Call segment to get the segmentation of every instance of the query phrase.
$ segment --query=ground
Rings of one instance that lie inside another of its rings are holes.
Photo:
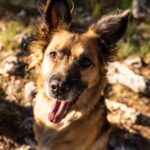
[[[34,149],[34,145],[35,145],[33,129],[32,127],[33,123],[33,117],[32,113],[33,103],[29,96],[27,99],[27,94],[25,88],[27,84],[34,80],[33,71],[29,72],[25,72],[24,74],[20,74],[16,75],[17,71],[13,75],[7,74],[0,74],[0,150],[18,150],[16,149],[23,150]],[[117,84],[115,85],[108,85],[109,92],[108,93],[108,98],[126,105],[129,107],[135,108],[137,110],[149,119],[143,120],[142,124],[136,124],[136,132],[134,133],[129,132],[130,130],[123,127],[125,125],[120,125],[114,129],[109,144],[110,150],[149,150],[150,144],[150,118],[149,120],[150,114],[150,99],[145,96],[140,94],[136,94],[126,87],[122,85]],[[145,62],[145,66],[141,68],[134,68],[134,65],[130,67],[135,72],[145,76],[146,78],[150,79],[150,57],[146,56],[141,59]],[[0,64],[4,65],[3,63],[8,56],[10,61],[10,57],[10,53],[6,54],[6,52],[2,53],[1,51],[0,60]],[[19,62],[23,61],[22,57],[19,57]],[[8,55],[7,57],[3,55]],[[13,52],[11,55],[14,55]]]

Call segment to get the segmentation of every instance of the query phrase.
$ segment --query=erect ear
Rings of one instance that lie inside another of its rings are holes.
[[[48,0],[47,5],[45,12],[45,20],[50,30],[51,29],[55,29],[59,26],[62,26],[69,25],[71,21],[71,17],[70,10],[69,6],[66,0]]]
[[[110,15],[106,16],[101,19],[95,24],[91,26],[89,30],[95,33],[97,36],[98,41],[101,47],[102,55],[107,57],[109,59],[115,52],[115,48],[114,50],[117,41],[123,36],[126,30],[128,22],[128,17],[130,13],[130,10],[127,10],[122,13],[117,15]]]

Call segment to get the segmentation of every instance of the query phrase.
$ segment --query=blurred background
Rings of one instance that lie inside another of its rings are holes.
[[[150,71],[150,0],[79,0],[68,0],[72,9],[73,7],[73,24],[74,30],[81,32],[87,29],[90,24],[98,20],[102,15],[113,13],[117,13],[130,8],[132,12],[129,22],[128,28],[126,33],[122,40],[118,43],[119,55],[119,61],[115,64],[111,66],[112,71],[108,77],[109,82],[104,92],[108,100],[107,106],[109,110],[108,118],[111,123],[116,125],[117,127],[109,142],[109,150],[150,150]],[[34,81],[36,74],[36,67],[31,70],[27,70],[27,60],[25,56],[27,53],[22,48],[24,40],[30,40],[30,36],[35,33],[35,24],[37,20],[40,21],[40,14],[37,9],[39,5],[45,2],[47,0],[0,0],[0,150],[27,150],[34,149],[35,145],[33,130],[32,126],[33,124],[32,110],[33,102],[33,98],[36,92],[36,86]]]
[[[120,56],[125,57],[132,54],[146,54],[150,53],[150,3],[146,0],[84,0],[80,1],[74,0],[74,4],[75,6],[73,14],[74,14],[73,23],[81,27],[85,28],[92,22],[98,19],[104,14],[109,13],[114,11],[118,12],[125,9],[132,8],[133,15],[131,20],[129,26],[126,36],[123,41],[119,45],[120,51]],[[0,0],[0,49],[10,50],[11,49],[16,51],[19,47],[21,41],[25,34],[30,34],[34,30],[34,26],[35,20],[39,14],[37,10],[37,0],[32,0],[28,1],[22,0]],[[40,0],[41,2],[45,0]]]

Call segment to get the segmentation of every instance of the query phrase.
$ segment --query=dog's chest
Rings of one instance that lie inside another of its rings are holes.
[[[89,146],[90,148],[94,140],[97,130],[98,129],[79,123],[81,125],[76,124],[72,124],[70,125],[66,123],[66,125],[63,125],[56,129],[52,126],[47,126],[44,124],[39,122],[39,119],[35,126],[35,128],[36,140],[37,140],[39,145],[41,148],[40,150],[79,150],[88,150]]]
[[[60,130],[56,130],[50,127],[48,128],[45,126],[37,126],[38,124],[35,126],[36,138],[41,148],[41,150],[45,147],[45,149],[44,150],[80,150],[88,150],[88,148],[90,148],[94,140],[97,130],[96,131],[94,127],[93,129],[86,127],[82,127],[82,125],[81,125],[77,127],[76,125],[74,126],[72,125],[65,128],[59,131]]]
[[[34,113],[35,123],[34,128],[36,139],[38,142],[40,149],[41,150],[90,150],[95,141],[98,134],[103,123],[103,121],[102,121],[104,117],[103,114],[103,110],[105,109],[100,109],[92,114],[91,113],[89,118],[73,121],[71,121],[72,116],[77,115],[78,118],[81,115],[77,113],[73,114],[75,112],[70,113],[70,117],[68,114],[65,118],[60,124],[56,125],[53,124],[48,121],[47,116],[47,110],[49,106],[48,102],[44,101],[43,100],[42,98],[38,96],[38,100],[36,102],[34,109]],[[102,116],[102,120],[100,122],[99,119]]]

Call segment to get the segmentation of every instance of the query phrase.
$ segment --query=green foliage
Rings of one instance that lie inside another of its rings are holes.
[[[115,3],[114,5],[110,5],[110,4],[109,2],[109,6],[105,5],[105,4],[103,1],[102,4],[100,0],[94,0],[91,2],[92,6],[92,11],[93,9],[92,14],[92,16],[96,19],[102,15],[102,13],[109,11],[107,10],[111,11],[109,10],[113,11],[115,9],[119,9],[124,10],[130,8],[131,8],[132,2],[131,0],[118,0],[114,1]],[[88,7],[90,7],[89,5]]]
[[[8,8],[14,6],[25,8],[33,8],[34,7],[35,9],[36,5],[35,7],[36,0],[0,0],[0,6],[2,6],[6,8]]]
[[[142,42],[138,44],[134,43],[132,40],[128,39],[128,41],[121,44],[120,43],[119,50],[120,48],[119,55],[119,56],[124,57],[126,57],[130,55],[139,54],[145,55],[150,54],[150,42]]]
[[[0,40],[3,44],[4,45],[4,49],[9,50],[11,49],[14,50],[18,48],[19,48],[20,41],[23,35],[27,33],[30,33],[32,31],[32,27],[31,26],[27,27],[25,27],[22,23],[17,21],[12,21],[14,22],[10,22],[7,28],[2,31],[0,31]]]
[[[0,6],[5,7],[9,7],[10,5],[10,0],[0,0]]]
[[[119,6],[119,8],[124,10],[125,9],[131,8],[132,2],[131,0],[120,0],[119,3],[118,8]]]
[[[28,1],[24,0],[0,0],[0,12],[3,12],[3,10],[7,12],[4,18],[5,18],[8,25],[6,25],[6,29],[1,31],[0,32],[0,42],[4,45],[4,49],[14,49],[12,50],[18,49],[20,44],[20,40],[22,36],[23,35],[27,33],[31,33],[33,29],[33,26],[31,25],[26,26],[25,24],[31,24],[29,19],[28,16],[23,16],[25,17],[21,19],[20,20],[18,16],[15,20],[11,18],[13,18],[14,14],[12,14],[12,17],[8,17],[11,16],[11,10],[14,10],[14,8],[21,8],[31,9],[36,7],[36,0],[32,0]],[[132,54],[149,54],[150,52],[150,38],[146,39],[142,38],[144,32],[150,34],[150,23],[148,24],[144,23],[144,24],[140,29],[138,24],[137,26],[135,22],[129,25],[127,33],[123,41],[119,43],[120,55],[120,56],[125,57]],[[87,10],[92,13],[93,18],[96,19],[101,16],[103,12],[109,11],[111,10],[115,10],[118,8],[123,10],[131,7],[132,1],[130,0],[116,0],[114,5],[104,6],[103,7],[104,3],[103,1],[103,5],[100,0],[89,0],[77,1],[73,0],[75,4],[75,8],[77,6],[81,7],[87,11]],[[77,16],[77,17],[73,19],[78,21],[79,23],[85,25],[84,20]],[[71,6],[72,6],[71,0],[67,0],[69,1]],[[10,9],[5,9],[5,8],[9,8]],[[13,20],[9,21],[11,19],[12,19]]]
[[[101,5],[99,0],[95,0],[94,2],[94,6],[92,14],[92,15],[96,20],[101,14],[101,8],[102,10]]]
[[[150,24],[140,24],[142,25],[129,24],[126,36],[123,41],[119,43],[119,55],[122,57],[126,57],[130,55],[137,54],[145,55],[150,54]],[[144,34],[147,34],[148,36],[149,37],[144,37]]]

